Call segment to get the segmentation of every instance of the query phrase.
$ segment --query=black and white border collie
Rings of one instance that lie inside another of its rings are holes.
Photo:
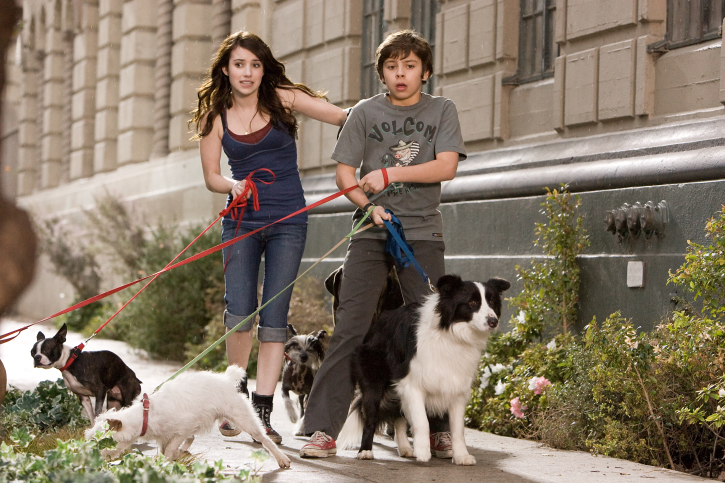
[[[374,435],[385,423],[394,424],[399,456],[416,457],[419,462],[428,462],[431,456],[427,415],[449,415],[452,437],[453,463],[460,465],[475,465],[475,458],[468,453],[464,438],[464,413],[481,356],[491,332],[497,327],[501,311],[501,293],[510,288],[510,282],[494,277],[484,283],[464,281],[457,275],[445,275],[437,281],[438,293],[429,296],[423,304],[410,304],[393,311],[383,312],[352,357],[351,376],[362,394],[354,400],[348,417],[336,443],[341,448],[354,448],[362,439],[357,459],[373,459],[372,445]],[[412,426],[413,448],[407,439],[407,421]]]

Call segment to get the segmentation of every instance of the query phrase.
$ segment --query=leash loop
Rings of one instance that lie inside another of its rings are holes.
[[[429,278],[417,261],[414,257],[413,250],[406,240],[402,224],[392,211],[386,209],[385,211],[391,215],[391,221],[383,220],[388,231],[388,235],[386,241],[386,251],[392,255],[396,265],[402,268],[408,267],[412,263],[432,292],[435,293],[436,291]]]
[[[275,174],[270,170],[266,168],[260,168],[251,172],[245,179],[245,188],[239,196],[231,202],[229,206],[219,214],[220,218],[229,213],[231,217],[237,224],[233,238],[236,238],[241,227],[241,222],[248,204],[248,195],[251,191],[252,205],[254,210],[258,212],[260,205],[259,206],[258,190],[255,181],[265,184],[272,184],[276,178]],[[272,181],[267,181],[253,176],[259,171],[264,171],[269,172],[272,176]],[[232,251],[230,250],[227,255],[224,265],[224,272],[225,274],[231,255]]]

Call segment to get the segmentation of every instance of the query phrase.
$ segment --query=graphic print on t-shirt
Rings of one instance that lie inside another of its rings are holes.
[[[396,145],[388,147],[392,153],[387,153],[383,156],[382,163],[385,168],[392,167],[397,167],[408,166],[416,157],[420,149],[420,145],[415,141],[404,142],[401,138]],[[404,182],[392,182],[389,192],[392,194],[403,193]]]

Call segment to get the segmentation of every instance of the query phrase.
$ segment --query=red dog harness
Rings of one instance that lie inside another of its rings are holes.
[[[142,430],[140,436],[144,436],[146,434],[148,426],[148,414],[150,407],[150,401],[146,392],[143,395],[143,419]]]
[[[84,347],[83,342],[77,346],[71,349],[69,358],[64,366],[59,370],[62,372],[66,370],[70,367],[80,354]]]

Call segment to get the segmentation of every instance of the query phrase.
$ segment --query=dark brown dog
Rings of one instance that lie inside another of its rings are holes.
[[[405,305],[402,291],[395,266],[393,266],[390,271],[384,285],[377,303],[377,307],[373,319],[373,324],[376,322],[379,315],[383,310],[393,310]],[[333,310],[333,323],[336,324],[336,311],[339,305],[339,294],[343,276],[343,266],[340,266],[327,277],[324,283],[327,290],[333,297],[332,312]]]

